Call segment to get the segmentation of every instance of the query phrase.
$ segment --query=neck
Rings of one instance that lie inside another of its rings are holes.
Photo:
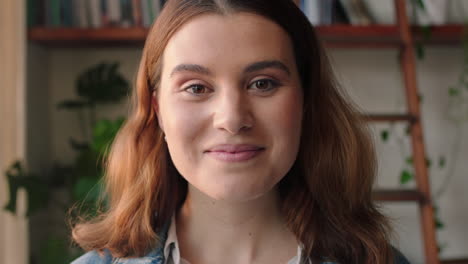
[[[177,232],[182,256],[192,263],[268,263],[273,257],[277,261],[283,259],[285,263],[296,254],[297,243],[293,234],[287,229],[280,211],[277,191],[273,190],[266,194],[253,200],[239,202],[235,201],[218,201],[211,198],[189,185],[187,198],[177,216]]]

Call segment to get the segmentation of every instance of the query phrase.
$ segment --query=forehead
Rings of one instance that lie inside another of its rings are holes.
[[[290,66],[294,66],[294,56],[291,42],[287,33],[277,24],[261,16],[249,13],[234,13],[236,14],[222,15],[214,14],[202,15],[191,20],[181,27],[173,36],[169,41],[164,52],[164,68],[168,67],[172,67],[180,63],[194,63],[201,64],[207,67],[222,67],[222,65],[240,66],[259,60],[270,60],[274,59],[279,60]]]

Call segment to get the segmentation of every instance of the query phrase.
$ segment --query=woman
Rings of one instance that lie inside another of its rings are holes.
[[[291,0],[169,0],[148,35],[137,76],[133,111],[113,144],[107,166],[106,182],[109,205],[108,211],[92,221],[78,224],[73,228],[73,238],[84,249],[90,251],[73,263],[291,263],[366,263],[370,264],[407,263],[388,243],[390,229],[387,220],[376,208],[371,199],[371,190],[375,173],[375,154],[368,132],[358,113],[339,90],[333,79],[326,56],[310,23]]]

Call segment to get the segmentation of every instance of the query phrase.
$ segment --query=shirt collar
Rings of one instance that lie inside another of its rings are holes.
[[[118,258],[114,259],[112,263],[115,264],[162,264],[166,263],[166,261],[162,246],[158,246],[151,251],[145,256],[140,258]],[[161,245],[165,245],[167,240],[168,234],[169,223],[168,223],[163,226],[162,230],[158,233],[158,237],[160,238]]]
[[[170,225],[166,242],[164,248],[164,258],[167,260],[172,257],[173,263],[178,264],[180,263],[180,250],[177,238],[176,225],[175,215],[173,215],[171,219]]]

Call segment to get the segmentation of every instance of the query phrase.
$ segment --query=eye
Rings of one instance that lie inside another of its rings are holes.
[[[194,84],[189,86],[185,88],[184,87],[184,92],[185,91],[191,94],[196,95],[201,95],[210,92],[208,88],[206,86],[199,84]]]
[[[250,84],[249,87],[250,88],[263,92],[264,92],[270,91],[276,88],[280,85],[277,81],[270,79],[259,79]]]

